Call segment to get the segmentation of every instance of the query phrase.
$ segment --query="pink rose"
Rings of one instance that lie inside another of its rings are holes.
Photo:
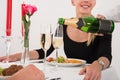
[[[25,31],[22,31],[22,35],[24,35],[24,47],[29,47],[29,43],[28,38],[29,30],[31,22],[30,19],[32,15],[33,15],[36,10],[37,12],[37,10],[36,6],[34,6],[27,4],[23,4],[21,5],[22,11],[22,18],[24,29],[23,30]],[[24,32],[24,33],[23,34],[23,32]]]
[[[34,14],[35,10],[36,12],[37,10],[36,6],[28,5],[26,5],[26,9],[28,10],[28,14],[30,15]]]
[[[33,15],[36,10],[37,12],[37,10],[36,6],[33,6],[29,4],[22,4],[22,16],[29,15],[29,16]]]

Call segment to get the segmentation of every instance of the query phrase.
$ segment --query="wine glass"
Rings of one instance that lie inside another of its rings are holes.
[[[46,67],[46,60],[47,50],[50,48],[51,44],[52,40],[51,42],[52,38],[51,28],[50,24],[44,24],[40,26],[40,45],[41,47],[44,51],[44,67]]]
[[[55,48],[56,52],[56,70],[58,66],[58,51],[61,46],[63,43],[63,26],[58,24],[55,26],[57,26],[53,36],[53,47]]]

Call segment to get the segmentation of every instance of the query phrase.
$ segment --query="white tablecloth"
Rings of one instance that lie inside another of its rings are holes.
[[[78,74],[79,72],[82,68],[82,66],[76,67],[58,67],[57,71],[53,69],[55,69],[55,66],[46,65],[48,66],[46,66],[47,68],[47,77],[52,78],[57,77],[61,77],[61,80],[83,80],[84,76],[85,75],[80,75]],[[111,67],[107,69],[102,71],[102,79],[101,80],[120,80],[120,79],[118,79],[118,75],[116,73],[115,69],[112,67]],[[42,64],[35,63],[33,64],[39,68],[39,69],[43,69],[42,65],[43,66]]]
[[[78,74],[79,72],[82,68],[81,66],[75,67],[58,67],[57,71],[55,68],[55,66],[47,65],[46,68],[46,74],[45,74],[48,79],[45,80],[50,80],[52,78],[60,77],[61,79],[62,80],[83,80],[84,76],[85,75],[80,75]],[[120,80],[118,78],[118,74],[117,76],[115,69],[112,67],[111,67],[103,71],[102,72],[102,79],[100,80]],[[31,63],[33,64],[38,68],[42,70],[44,70],[44,69],[43,65],[44,67],[43,63]],[[3,63],[0,63],[0,67],[7,67],[8,65],[7,66]],[[16,64],[16,63],[9,63],[12,64]],[[17,65],[18,64],[20,63],[17,63]]]

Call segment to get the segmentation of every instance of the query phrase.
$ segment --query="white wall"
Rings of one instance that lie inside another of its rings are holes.
[[[40,24],[44,24],[47,23],[52,24],[56,23],[58,18],[61,17],[70,17],[75,16],[75,12],[74,7],[71,6],[71,0],[18,0],[13,0],[13,10],[12,33],[12,37],[13,35],[11,46],[11,53],[19,52],[21,49],[20,39],[18,38],[21,34],[20,35],[21,23],[21,6],[20,4],[24,1],[25,3],[29,3],[37,6],[38,10],[32,17],[31,19],[32,25],[31,23],[30,38],[30,49],[35,49],[40,47],[39,44],[39,38]],[[97,4],[93,11],[94,16],[95,16],[99,13],[105,15],[108,19],[109,17],[107,16],[113,16],[117,10],[116,11],[117,7],[118,4],[119,6],[120,2],[119,0],[101,0],[97,0]],[[118,74],[120,74],[119,67],[120,67],[120,63],[118,62],[120,57],[119,55],[120,49],[119,50],[120,38],[120,26],[119,28],[120,23],[116,23],[115,31],[113,32],[112,47],[113,60],[111,65],[116,69]],[[6,13],[6,0],[0,0],[0,36],[3,36],[5,33],[4,34],[5,29]],[[0,56],[5,55],[5,40],[0,37]]]

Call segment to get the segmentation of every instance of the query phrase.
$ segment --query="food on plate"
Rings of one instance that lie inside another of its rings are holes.
[[[67,59],[68,63],[81,63],[81,61],[79,60],[73,59],[69,59],[68,61]]]
[[[53,62],[64,63],[82,63],[82,61],[75,59],[67,59],[62,56],[59,56],[57,59],[50,57],[46,60],[49,62]]]
[[[66,62],[66,60],[63,56],[59,56],[57,59],[58,63],[62,63]]]
[[[53,62],[64,63],[65,62],[65,58],[62,56],[60,56],[56,59],[52,57],[50,57],[46,60],[49,62]]]
[[[0,72],[2,76],[11,76],[12,75],[23,68],[23,66],[19,65],[11,65],[10,67],[2,69],[2,67],[0,71]]]
[[[47,59],[48,62],[50,62],[54,60],[51,56],[50,58]]]

